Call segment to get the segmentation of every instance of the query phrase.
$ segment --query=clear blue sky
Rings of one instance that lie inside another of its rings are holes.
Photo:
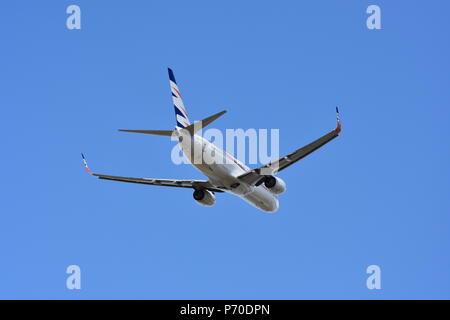
[[[2,110],[2,166],[0,238],[0,298],[60,298],[261,299],[301,299],[305,298],[350,299],[450,298],[450,82],[449,1],[107,1],[55,1],[2,1],[0,5],[1,42],[0,103]],[[168,66],[173,68],[192,119],[199,119],[226,108],[230,112],[214,124],[218,128],[280,128],[281,153],[288,153],[329,131],[335,126],[334,107],[340,105],[344,131],[338,139],[280,174],[289,188],[280,198],[280,210],[275,214],[265,214],[229,194],[219,195],[215,206],[207,209],[196,204],[190,190],[165,188],[100,181],[86,175],[79,154],[84,151],[94,171],[117,175],[166,178],[203,178],[193,167],[173,165],[169,158],[173,143],[166,138],[117,133],[116,129],[172,129],[175,123],[166,70]],[[82,271],[82,290],[69,292],[65,286],[67,265],[78,264]],[[66,6],[77,3],[82,9],[82,30],[70,31],[66,28]],[[371,31],[366,28],[366,7],[372,3],[382,7],[382,30]],[[366,267],[375,263],[382,268],[382,291],[366,289]]]

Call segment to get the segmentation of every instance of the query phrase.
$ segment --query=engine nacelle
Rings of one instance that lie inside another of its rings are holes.
[[[211,206],[215,204],[215,195],[211,191],[204,189],[197,189],[199,190],[195,190],[193,194],[194,199],[200,204],[206,206]]]
[[[280,194],[285,192],[286,190],[286,186],[285,182],[281,179],[277,177],[271,176],[267,176],[264,181],[264,185],[273,193],[276,194]]]

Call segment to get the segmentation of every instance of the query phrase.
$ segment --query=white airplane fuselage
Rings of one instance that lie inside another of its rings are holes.
[[[224,191],[236,195],[256,207],[267,212],[273,212],[277,210],[279,206],[279,202],[277,196],[268,189],[263,183],[258,186],[252,186],[238,179],[237,177],[251,170],[239,161],[201,136],[197,135],[190,136],[182,130],[178,130],[179,140],[180,147],[187,158],[196,169],[209,178],[210,183],[216,187],[224,187]]]

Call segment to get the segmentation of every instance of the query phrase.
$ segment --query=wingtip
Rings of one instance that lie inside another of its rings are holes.
[[[335,130],[336,133],[340,133],[342,129],[340,120],[340,116],[338,107],[336,107],[336,112],[337,126]]]
[[[86,171],[91,175],[93,175],[93,174],[90,170],[88,166],[87,162],[83,153],[81,153],[81,154],[83,161],[83,162],[85,166]]]

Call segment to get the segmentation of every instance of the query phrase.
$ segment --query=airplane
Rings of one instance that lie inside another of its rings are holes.
[[[173,71],[168,67],[169,79],[176,119],[175,130],[120,130],[118,131],[171,137],[177,140],[181,149],[191,164],[208,178],[207,180],[185,180],[171,179],[139,178],[116,176],[92,173],[83,154],[82,158],[86,169],[88,173],[100,179],[140,184],[194,189],[193,197],[200,205],[211,206],[215,204],[215,193],[227,192],[236,195],[262,211],[269,212],[274,212],[278,210],[279,206],[278,196],[286,191],[286,185],[284,181],[275,175],[318,149],[338,136],[341,131],[341,126],[338,107],[336,107],[337,124],[336,128],[309,144],[275,161],[255,169],[251,169],[227,153],[196,133],[227,112],[225,110],[197,122],[191,124],[188,117]],[[200,162],[197,154],[192,150],[200,150]],[[217,161],[217,156],[228,161]]]

